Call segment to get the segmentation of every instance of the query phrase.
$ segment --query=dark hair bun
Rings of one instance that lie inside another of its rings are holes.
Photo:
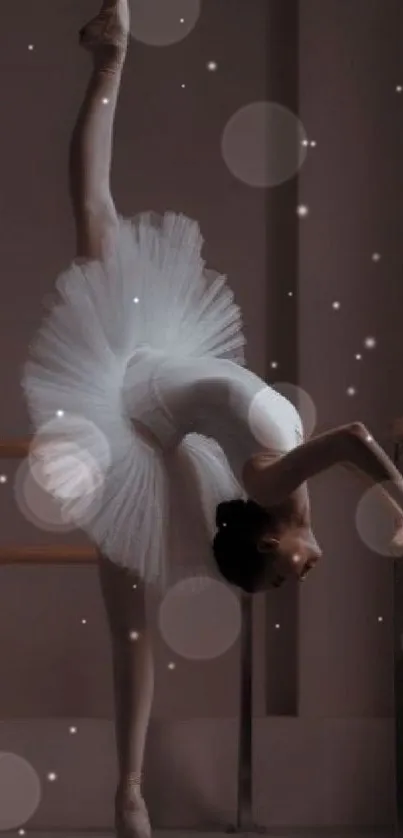
[[[245,501],[241,499],[234,500],[220,503],[217,507],[216,512],[216,524],[218,529],[229,527],[242,533],[249,538],[252,530],[256,530],[264,521],[266,516],[264,510],[254,502],[250,500]]]
[[[240,499],[219,503],[216,512],[216,523],[218,530],[213,543],[213,553],[220,572],[227,581],[239,587],[249,593],[264,589],[264,580],[267,576],[267,568],[272,560],[270,556],[263,556],[257,549],[257,538],[259,530],[264,523],[268,521],[268,514],[253,501]]]
[[[242,525],[245,521],[246,502],[241,499],[228,502],[223,502],[218,505],[216,511],[216,524],[218,529],[228,526],[234,528],[242,528]]]

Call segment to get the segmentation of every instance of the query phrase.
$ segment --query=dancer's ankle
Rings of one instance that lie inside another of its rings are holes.
[[[93,54],[93,59],[94,69],[97,73],[101,73],[107,76],[114,76],[122,72],[125,61],[127,50],[127,46],[119,45],[106,45]]]
[[[141,772],[130,772],[120,779],[117,790],[117,798],[124,800],[136,800],[142,797],[141,789],[143,777]]]

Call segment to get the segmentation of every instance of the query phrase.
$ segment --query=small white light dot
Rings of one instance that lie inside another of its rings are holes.
[[[378,622],[381,623],[383,623],[383,619],[385,619],[381,616],[378,617]]]
[[[87,622],[87,621],[84,617],[81,621],[81,622],[84,626]]]
[[[3,484],[7,483],[7,476],[5,475],[0,475],[0,484]]]
[[[289,291],[288,294],[289,297],[293,297],[293,292],[291,291]]]
[[[302,143],[301,143],[303,147],[308,147],[309,145],[309,141],[306,139],[302,140]]]
[[[182,83],[181,86],[182,89],[185,89],[186,88],[186,84],[184,83]]]
[[[304,218],[308,216],[309,212],[309,208],[305,205],[299,205],[297,208],[297,213],[300,218]]]
[[[296,564],[300,561],[300,557],[301,558],[299,554],[294,554],[292,557],[292,561],[295,565]]]
[[[276,361],[272,361],[270,365],[271,367],[271,368],[275,369],[278,368],[278,362]]]
[[[367,434],[366,437],[366,441],[370,443],[374,441],[372,436],[369,434]]]
[[[135,641],[138,640],[139,636],[139,633],[136,631],[131,631],[129,635],[130,639],[131,640]]]
[[[31,51],[35,50],[34,49],[34,45],[32,44],[31,44],[28,46],[28,50]]]
[[[140,303],[139,302],[139,298],[138,297],[134,297],[136,298],[133,298],[133,302],[136,304]]]
[[[213,61],[209,61],[207,65],[208,70],[211,71],[215,71],[218,69],[218,65],[217,62]]]
[[[355,359],[358,360],[362,360],[362,355],[359,353],[358,352],[355,356]]]
[[[137,588],[137,584],[133,584],[133,586],[132,586],[135,591]]]
[[[317,146],[317,142],[313,140],[313,141],[310,142],[310,146],[312,147],[316,147]]]
[[[185,23],[185,19],[184,18],[180,18],[180,23],[183,24]]]
[[[77,727],[73,726],[72,725],[69,729],[69,733],[73,735],[77,733]]]
[[[364,342],[365,348],[370,349],[371,349],[375,348],[376,344],[376,339],[373,337],[367,337]]]
[[[276,630],[280,629],[280,624],[278,623],[275,624],[275,628]]]
[[[372,256],[372,260],[375,262],[379,262],[381,259],[381,254],[377,253],[373,253]]]
[[[22,828],[18,830],[18,835],[20,836],[24,836],[26,835],[26,831]]]
[[[402,85],[398,85],[396,86],[396,90],[398,93],[402,93],[403,89],[403,86]]]
[[[54,772],[50,772],[49,774],[48,772],[47,778],[49,782],[55,782],[57,779],[57,774]]]
[[[174,662],[173,664],[172,662],[168,664],[168,669],[173,670],[177,667],[176,666]]]
[[[334,301],[332,304],[332,308],[335,310],[339,310],[341,306],[341,303],[338,301]]]
[[[57,409],[56,414],[58,418],[62,418],[65,415],[63,410],[58,410]]]
[[[102,98],[102,103],[105,105],[109,104],[109,99],[107,97],[103,97],[105,98]]]
[[[352,387],[349,387],[347,390],[347,394],[350,396],[352,396],[356,395],[356,388]]]

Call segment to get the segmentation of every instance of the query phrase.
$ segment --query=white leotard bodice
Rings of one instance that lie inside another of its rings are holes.
[[[154,359],[154,370],[152,376],[153,387],[160,406],[160,413],[153,411],[148,417],[146,412],[138,416],[159,439],[163,447],[172,447],[191,432],[214,438],[222,448],[237,479],[241,482],[242,470],[245,463],[251,456],[261,450],[270,451],[275,457],[283,454],[295,447],[303,441],[303,426],[296,408],[283,396],[269,386],[251,371],[231,361],[212,357],[194,358],[184,358],[168,356],[164,352],[156,363],[158,351],[145,349],[144,359],[146,363]]]

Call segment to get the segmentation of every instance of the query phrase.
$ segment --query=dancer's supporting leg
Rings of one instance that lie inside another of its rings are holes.
[[[93,53],[94,66],[90,82],[72,137],[70,159],[70,183],[77,234],[77,256],[83,260],[101,259],[114,240],[118,219],[110,191],[110,174],[114,118],[127,45],[128,23],[129,18],[127,0],[106,0],[98,19],[85,28],[86,36],[84,43]],[[111,633],[116,706],[115,708],[119,779],[116,801],[116,825],[119,838],[149,838],[150,828],[142,797],[140,785],[146,736],[153,698],[154,674],[151,640],[146,621],[145,590],[144,583],[128,571],[114,564],[105,557],[101,557],[99,563],[101,586]],[[110,15],[109,37],[102,35]],[[115,43],[110,42],[110,29],[115,26]]]
[[[116,732],[118,755],[119,782],[116,797],[116,825],[119,835],[129,838],[146,838],[151,833],[141,794],[141,783],[146,737],[153,699],[154,679],[154,667],[151,637],[147,621],[144,583],[128,571],[101,557],[99,564],[101,585],[111,631],[115,692]]]

